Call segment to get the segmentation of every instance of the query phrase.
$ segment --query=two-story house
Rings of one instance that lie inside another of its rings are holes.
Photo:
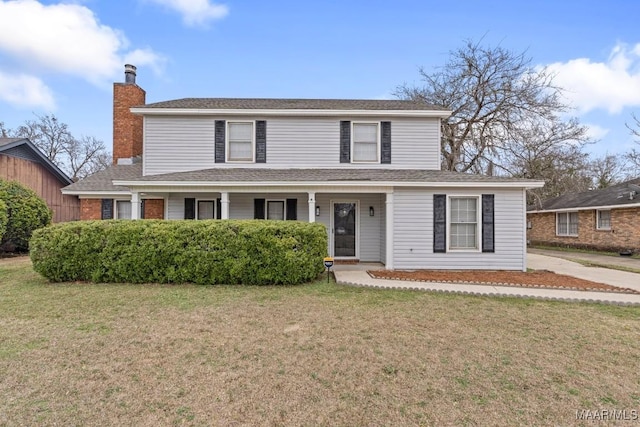
[[[264,99],[192,98],[145,104],[145,92],[136,83],[135,67],[126,65],[124,83],[114,83],[114,166],[63,189],[64,193],[81,197],[81,219],[129,218],[192,219],[263,219],[320,222],[327,226],[329,241],[328,253],[338,259],[384,263],[388,269],[484,269],[522,270],[526,269],[525,189],[543,185],[539,182],[440,171],[440,122],[451,113],[435,106],[400,100]]]

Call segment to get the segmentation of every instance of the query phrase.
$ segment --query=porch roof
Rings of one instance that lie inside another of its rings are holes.
[[[492,177],[444,171],[408,169],[360,169],[352,168],[330,169],[282,169],[260,168],[235,168],[225,167],[147,176],[142,176],[142,165],[139,163],[131,165],[115,165],[68,186],[62,191],[70,195],[84,192],[128,192],[130,186],[205,185],[241,185],[245,183],[252,186],[269,185],[331,184],[342,185],[406,185],[449,184],[457,186],[467,184],[473,186],[523,187],[527,188],[540,186],[544,183],[539,181],[500,177]]]

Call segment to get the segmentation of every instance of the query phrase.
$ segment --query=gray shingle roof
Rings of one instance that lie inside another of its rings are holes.
[[[634,198],[629,198],[629,184],[640,185],[640,178],[638,178],[603,189],[576,193],[568,193],[564,195],[544,201],[541,207],[537,207],[533,206],[528,208],[529,211],[550,211],[577,208],[581,208],[609,206],[621,206],[640,203],[640,193],[636,194]]]
[[[446,108],[419,102],[404,100],[364,100],[342,99],[307,99],[235,98],[184,98],[148,104],[137,107],[152,108],[191,109],[275,109],[330,110],[430,110],[446,111]]]
[[[466,182],[494,184],[512,182],[534,182],[525,180],[499,177],[490,177],[443,171],[421,170],[359,169],[278,169],[256,168],[217,168],[194,171],[172,173],[142,177],[142,165],[138,163],[133,165],[116,165],[65,188],[70,191],[128,191],[123,187],[117,187],[112,184],[112,180],[125,181],[135,181],[140,183],[167,182],[202,182],[214,184],[219,182],[224,183],[234,182],[259,183],[307,182],[328,183],[338,183],[351,182],[355,184],[369,182],[414,182],[418,183],[441,182],[462,183]]]

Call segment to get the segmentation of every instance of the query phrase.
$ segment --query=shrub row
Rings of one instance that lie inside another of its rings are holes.
[[[0,178],[0,251],[24,251],[28,249],[29,240],[34,230],[50,224],[52,216],[51,211],[44,200],[39,197],[35,192],[14,181],[7,181]]]
[[[123,220],[83,221],[60,224],[37,230],[30,241],[30,254],[35,271],[54,282],[78,280],[96,282],[151,283],[244,284],[251,285],[282,284],[296,284],[314,280],[323,270],[323,258],[327,250],[327,234],[323,224],[292,221],[243,220],[174,221],[152,220],[127,221]]]

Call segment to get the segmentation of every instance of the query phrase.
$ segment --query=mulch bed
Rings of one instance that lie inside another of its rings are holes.
[[[447,283],[479,284],[497,286],[513,286],[588,291],[614,292],[640,294],[640,292],[633,289],[617,287],[542,270],[531,272],[493,271],[453,271],[431,270],[403,271],[373,270],[367,272],[376,279],[385,279],[415,281]]]

